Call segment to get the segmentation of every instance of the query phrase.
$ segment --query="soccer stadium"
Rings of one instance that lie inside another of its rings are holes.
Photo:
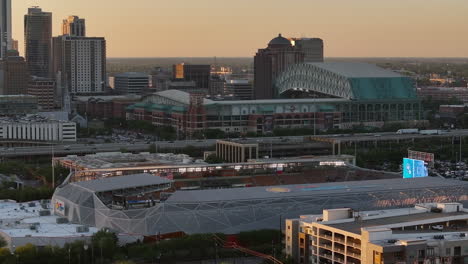
[[[73,174],[69,175],[66,181],[56,189],[52,199],[55,213],[67,218],[70,222],[100,228],[106,227],[121,233],[149,236],[177,232],[183,232],[188,234],[220,232],[230,234],[250,230],[273,228],[278,229],[282,219],[296,218],[300,215],[320,213],[323,208],[351,208],[356,211],[367,210],[377,210],[383,208],[395,208],[412,206],[417,203],[468,201],[468,182],[449,180],[438,178],[389,179],[311,184],[303,184],[196,190],[172,190],[173,180],[144,173],[103,178],[86,181],[73,181]]]

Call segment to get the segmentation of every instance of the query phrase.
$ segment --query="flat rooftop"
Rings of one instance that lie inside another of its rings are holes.
[[[167,179],[149,174],[133,174],[135,175],[120,176],[105,178],[101,178],[96,180],[84,181],[72,183],[93,192],[102,192],[116,190],[128,189],[156,185],[164,184],[168,184],[173,181]]]
[[[151,166],[174,165],[202,164],[207,164],[203,162],[197,161],[185,154],[159,153],[155,154],[147,153],[141,153],[137,154],[116,152],[110,152],[108,153],[100,153],[82,156],[70,155],[65,157],[53,159],[56,162],[60,162],[69,166],[77,167],[79,169],[105,169],[120,168],[139,167],[143,166],[147,167]]]
[[[326,196],[346,196],[359,194],[380,193],[397,193],[400,191],[406,191],[413,190],[417,191],[435,188],[439,189],[448,188],[464,188],[468,190],[468,182],[444,179],[433,177],[427,177],[423,178],[401,179],[403,178],[378,180],[357,181],[311,184],[285,185],[262,187],[254,187],[230,189],[214,189],[206,190],[176,191],[166,202],[170,203],[189,202],[195,203],[204,202],[239,201],[249,201],[257,199],[286,198],[290,197],[313,196],[321,197]]]
[[[99,230],[97,228],[89,227],[89,231],[81,233],[76,232],[76,228],[81,225],[72,224],[68,223],[64,224],[57,224],[56,222],[59,217],[54,215],[51,209],[43,209],[38,201],[31,202],[31,206],[27,203],[17,203],[13,201],[4,201],[0,203],[0,232],[10,237],[46,237],[50,238],[71,237],[91,236]],[[42,210],[48,210],[52,214],[49,216],[40,216],[39,213]],[[33,230],[29,227],[33,224],[37,225],[37,229]],[[49,203],[47,208],[53,208]]]
[[[390,217],[386,217],[375,219],[366,220],[350,222],[335,224],[326,224],[326,221],[324,224],[331,227],[336,228],[357,234],[361,234],[361,228],[374,228],[392,226],[396,226],[400,225],[404,223],[416,222],[431,223],[436,223],[439,218],[442,223],[447,220],[441,220],[447,217],[458,216],[463,216],[468,220],[468,213],[464,212],[444,213],[439,213],[427,212],[425,213],[417,213]],[[414,231],[403,231],[399,233],[414,233]],[[412,209],[400,209],[408,211]],[[427,233],[427,230],[422,231]]]
[[[68,121],[63,121],[58,118],[54,120],[52,116],[47,117],[42,115],[36,114],[29,114],[31,115],[26,115],[18,116],[20,115],[8,117],[0,117],[0,124],[19,123],[29,124],[34,123],[68,123]]]

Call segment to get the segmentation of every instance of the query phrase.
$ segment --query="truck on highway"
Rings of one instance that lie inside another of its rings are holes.
[[[444,131],[442,130],[421,130],[419,133],[422,135],[439,135],[444,133]]]
[[[398,134],[417,134],[419,133],[419,129],[415,128],[416,129],[411,128],[409,129],[400,129],[395,133]]]

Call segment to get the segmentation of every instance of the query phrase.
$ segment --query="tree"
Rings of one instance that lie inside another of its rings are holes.
[[[150,144],[148,148],[148,152],[153,153],[157,153],[157,148],[156,144],[152,143],[154,144]]]
[[[7,244],[3,237],[0,236],[0,248],[4,248],[3,247],[7,246]]]
[[[111,232],[110,231],[106,229],[102,229],[93,235],[91,240],[93,248],[97,250],[98,253],[97,256],[102,256],[103,259],[112,259],[115,254],[117,253],[118,249],[118,239],[115,233]]]
[[[214,164],[223,163],[224,161],[215,154],[212,154],[208,156],[205,160],[205,162],[206,162],[210,164]]]

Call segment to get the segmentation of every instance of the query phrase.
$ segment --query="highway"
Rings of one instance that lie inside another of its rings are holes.
[[[52,151],[57,156],[74,155],[87,154],[101,152],[116,152],[125,149],[129,151],[148,151],[150,144],[154,143],[158,149],[164,149],[175,150],[184,148],[190,146],[206,149],[214,146],[217,139],[207,139],[205,140],[161,141],[148,143],[144,142],[126,143],[79,144],[65,143],[52,146],[36,146],[8,148],[0,148],[0,158],[31,156],[52,155]],[[418,139],[426,138],[463,137],[468,136],[468,129],[466,130],[453,130],[440,135],[401,134],[396,134],[395,132],[375,133],[353,134],[338,134],[330,135],[308,136],[326,140],[337,143],[364,142],[392,141]],[[266,144],[271,144],[280,143],[284,144],[288,142],[300,142],[304,140],[304,136],[290,136],[286,137],[267,137],[251,138],[244,140],[250,143],[255,142]],[[235,140],[244,141],[240,139],[232,139]]]
[[[373,133],[356,134],[352,135],[348,134],[334,135],[321,135],[317,138],[322,138],[333,139],[336,143],[355,142],[364,142],[387,141],[409,140],[412,139],[437,138],[458,137],[464,137],[468,136],[468,129],[463,130],[456,130],[448,131],[438,135],[432,135],[410,134],[396,134],[395,132]]]
[[[0,148],[0,158],[6,158],[28,156],[52,155],[52,153],[57,156],[74,155],[87,154],[101,152],[117,152],[123,149],[130,151],[148,151],[150,145],[154,143],[157,149],[166,149],[173,150],[182,149],[189,146],[206,149],[214,146],[217,140],[215,139],[207,139],[205,140],[194,140],[172,141],[157,141],[149,143],[144,142],[126,143],[113,143],[91,144],[80,144],[66,143],[50,146],[35,146],[6,148]],[[253,141],[260,143],[273,144],[276,142],[281,142],[285,140],[285,138],[275,137],[269,137],[265,138],[258,138],[248,139],[249,143]],[[291,141],[303,140],[303,136],[298,136],[294,137],[287,137],[287,141]]]

